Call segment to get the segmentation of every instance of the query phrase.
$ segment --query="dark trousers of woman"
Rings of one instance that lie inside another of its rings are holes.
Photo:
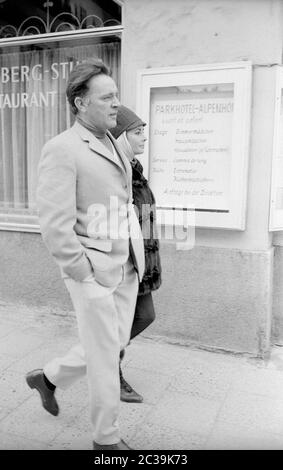
[[[130,339],[132,339],[141,333],[145,329],[154,321],[155,317],[155,313],[152,296],[151,292],[143,295],[138,295],[133,323],[131,331]],[[120,352],[120,359],[123,359],[125,353],[125,349]]]
[[[130,339],[132,339],[142,332],[145,329],[154,321],[155,317],[155,313],[152,296],[151,292],[143,295],[138,295],[133,323],[131,331]]]

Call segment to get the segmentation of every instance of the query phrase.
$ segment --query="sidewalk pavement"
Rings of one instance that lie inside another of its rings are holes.
[[[283,449],[283,347],[274,347],[269,361],[228,354],[203,351],[194,348],[169,344],[163,339],[140,336],[128,347],[123,366],[125,378],[144,398],[144,404],[121,403],[120,427],[122,437],[133,448],[139,450],[174,450]],[[91,433],[88,414],[87,380],[81,380],[65,392],[57,389],[56,394],[60,408],[59,417],[53,417],[42,408],[38,393],[28,388],[25,381],[25,373],[34,368],[41,368],[48,360],[67,351],[69,347],[77,342],[77,331],[75,319],[72,315],[60,316],[44,311],[0,304],[0,449],[23,450],[91,449]]]

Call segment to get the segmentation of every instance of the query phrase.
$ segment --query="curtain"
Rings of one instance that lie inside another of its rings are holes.
[[[0,56],[0,68],[1,72],[0,89],[0,130],[1,134],[0,149],[0,213],[27,213],[31,214],[36,212],[35,197],[37,178],[37,168],[42,147],[46,141],[69,127],[73,121],[65,95],[66,86],[70,71],[73,65],[91,57],[100,57],[110,69],[119,89],[120,73],[120,42],[110,43],[71,47],[63,47],[4,54]]]

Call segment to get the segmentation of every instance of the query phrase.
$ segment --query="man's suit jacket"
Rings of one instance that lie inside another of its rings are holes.
[[[121,281],[123,274],[123,266],[127,261],[130,249],[141,281],[144,268],[144,249],[141,231],[132,203],[132,177],[131,166],[127,159],[119,149],[117,143],[109,132],[108,135],[120,157],[114,155],[86,128],[77,122],[72,127],[47,142],[43,148],[39,166],[37,197],[41,233],[46,246],[58,263],[63,277],[70,277],[80,282],[93,273],[98,282],[106,286],[115,286]]]

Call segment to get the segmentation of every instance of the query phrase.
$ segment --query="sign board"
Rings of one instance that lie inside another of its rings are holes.
[[[138,113],[148,124],[146,128],[148,141],[143,162],[145,171],[157,202],[158,218],[161,223],[172,222],[172,212],[195,211],[196,226],[244,230],[246,201],[250,115],[251,75],[251,64],[247,62],[233,64],[224,64],[189,67],[158,69],[148,69],[140,71],[138,77]]]
[[[270,205],[270,210],[269,227],[270,231],[278,231],[283,230],[283,67],[278,66],[277,75],[275,108],[274,131],[273,150],[272,173],[272,177]]]

